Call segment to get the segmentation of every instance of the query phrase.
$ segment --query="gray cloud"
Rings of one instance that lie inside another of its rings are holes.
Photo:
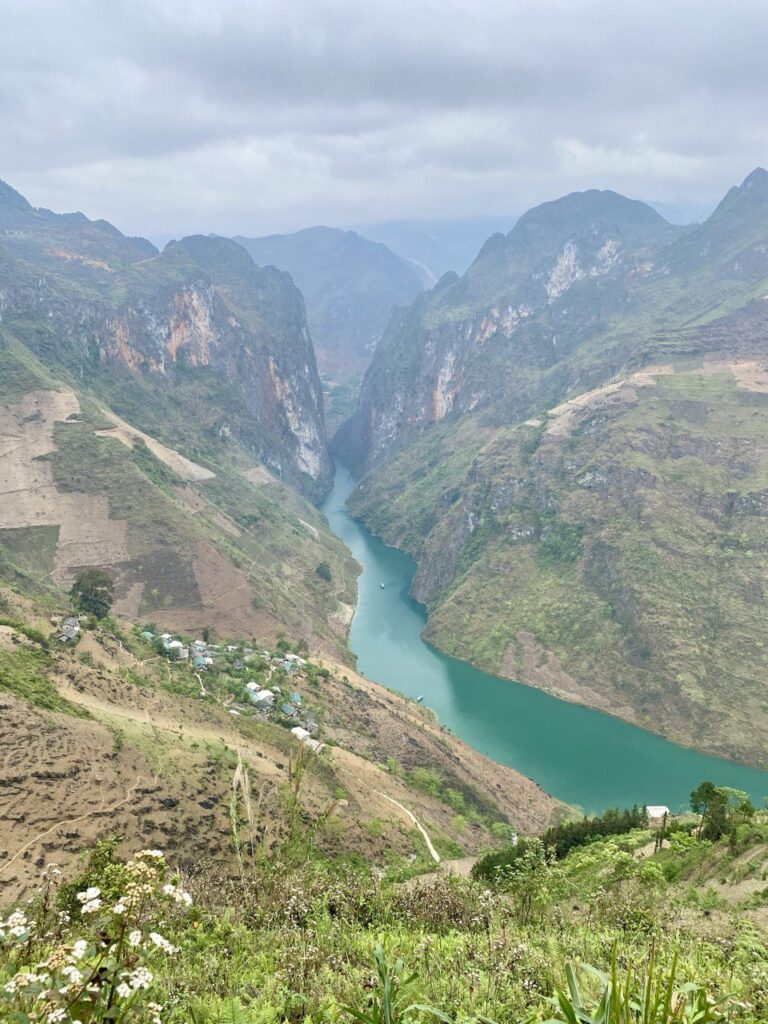
[[[129,232],[178,233],[192,230],[253,233],[327,223],[524,210],[529,205],[580,187],[607,187],[666,203],[711,204],[755,165],[767,162],[768,6],[761,0],[645,0],[471,0],[218,0],[111,0],[4,0],[0,16],[0,174],[38,204],[103,216]]]

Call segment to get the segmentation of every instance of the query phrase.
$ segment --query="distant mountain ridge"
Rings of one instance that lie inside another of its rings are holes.
[[[374,349],[394,307],[408,305],[422,289],[419,273],[381,244],[367,239],[354,232],[325,227],[312,227],[287,235],[273,235],[260,238],[234,238],[260,266],[273,265],[288,272],[304,296],[309,326],[316,350],[320,370],[337,380],[359,380],[370,361]]]
[[[502,232],[506,233],[517,218],[517,213],[506,216],[484,216],[449,218],[393,220],[381,223],[360,225],[356,228],[361,234],[385,244],[402,258],[413,262],[431,275],[432,283],[448,272],[463,274],[475,259],[485,240],[492,234]]]

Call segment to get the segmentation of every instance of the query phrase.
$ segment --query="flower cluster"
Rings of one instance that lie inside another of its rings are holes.
[[[77,898],[81,905],[81,914],[88,914],[97,912],[102,907],[102,901],[100,897],[100,889],[97,887],[89,887],[88,889],[77,894]]]
[[[22,939],[26,938],[34,926],[23,911],[17,909],[4,921],[0,920],[0,941],[10,938]]]
[[[5,1010],[33,1024],[78,1024],[82,1021],[127,1024],[140,1021],[162,1024],[160,1004],[147,1001],[153,986],[152,957],[174,955],[180,949],[154,929],[159,918],[171,905],[183,910],[192,904],[189,894],[176,883],[166,883],[167,868],[161,851],[146,849],[124,866],[119,894],[114,900],[114,888],[92,885],[77,894],[83,924],[93,921],[92,937],[68,937],[68,941],[44,942],[45,956],[38,962],[33,961],[27,940],[34,926],[24,912],[16,909],[0,926],[0,946],[12,970],[10,978],[0,989],[0,1018]]]

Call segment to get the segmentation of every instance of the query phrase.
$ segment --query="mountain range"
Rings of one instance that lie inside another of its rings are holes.
[[[394,306],[407,306],[423,288],[417,271],[384,246],[353,232],[324,227],[313,227],[288,235],[273,235],[260,238],[235,238],[259,265],[273,265],[289,273],[304,297],[309,325],[321,373],[337,380],[361,380]]]
[[[125,852],[162,844],[185,869],[243,870],[244,858],[275,857],[306,824],[314,851],[405,866],[476,851],[512,829],[540,830],[560,811],[559,804],[513,770],[491,764],[444,731],[426,711],[355,674],[347,640],[359,567],[315,506],[332,483],[321,384],[301,293],[286,271],[256,265],[244,247],[226,238],[196,235],[171,242],[160,252],[144,239],[128,237],[106,222],[34,208],[10,186],[0,182],[0,703],[9,741],[0,775],[0,897],[27,894],[51,858],[70,874],[83,851],[112,835]],[[81,617],[69,587],[86,569],[103,571],[115,589],[110,618]],[[380,245],[364,243],[384,265],[411,273]],[[249,839],[239,840],[240,799]],[[272,703],[255,706],[255,691],[270,694]],[[413,275],[408,299],[421,287]]]
[[[493,235],[462,278],[450,273],[406,310],[394,313],[363,382],[357,412],[338,432],[333,446],[363,476],[350,504],[369,528],[418,559],[414,595],[429,606],[428,638],[440,648],[489,670],[607,710],[687,744],[764,765],[768,708],[763,697],[764,655],[761,616],[768,557],[765,526],[768,382],[768,172],[758,168],[729,192],[705,223],[687,229],[671,225],[649,206],[609,192],[578,192],[530,210],[507,235]]]
[[[167,627],[198,629],[207,625],[238,634],[274,636],[278,629],[335,648],[344,645],[344,621],[354,600],[354,564],[311,504],[330,486],[331,465],[326,446],[321,387],[301,295],[286,272],[257,268],[243,248],[224,238],[194,236],[169,244],[161,254],[147,241],[126,237],[111,225],[76,214],[59,215],[33,207],[7,184],[0,187],[0,412],[3,442],[0,464],[0,555],[7,569],[38,592],[51,584],[66,588],[79,570],[92,564],[108,570],[116,580],[117,610],[131,618],[161,616]],[[313,571],[322,562],[329,564],[333,583],[320,580]]]

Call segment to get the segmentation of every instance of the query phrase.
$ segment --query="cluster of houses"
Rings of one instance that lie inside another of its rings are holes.
[[[291,652],[273,654],[266,650],[258,651],[251,647],[231,644],[224,646],[210,643],[201,639],[188,644],[168,633],[157,634],[145,629],[140,636],[149,642],[158,643],[170,660],[189,662],[195,671],[206,671],[225,661],[234,672],[247,674],[249,665],[258,659],[271,677],[277,669],[289,675],[300,674],[307,664],[307,660]],[[318,724],[313,714],[303,711],[301,694],[295,691],[285,694],[279,685],[263,686],[253,678],[245,683],[245,691],[250,707],[235,703],[229,710],[231,715],[240,715],[248,711],[289,725],[292,733],[311,750],[319,751],[323,746],[315,737],[318,731]]]

